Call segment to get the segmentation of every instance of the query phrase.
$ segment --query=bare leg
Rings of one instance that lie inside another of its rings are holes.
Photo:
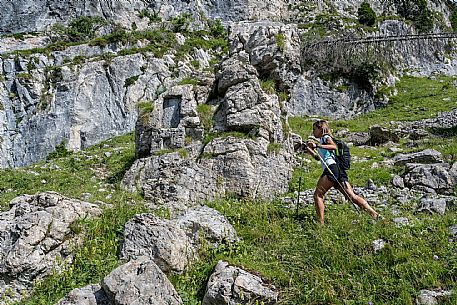
[[[344,187],[343,191],[339,185],[338,186],[338,190],[349,200],[350,200],[358,206],[364,210],[373,218],[377,218],[378,214],[367,202],[365,199],[355,194],[350,184],[346,180],[346,182],[340,184]]]
[[[324,196],[327,191],[332,187],[334,186],[334,182],[332,182],[327,176],[323,176],[318,180],[317,185],[313,196],[315,205],[317,219],[320,224],[324,224]]]

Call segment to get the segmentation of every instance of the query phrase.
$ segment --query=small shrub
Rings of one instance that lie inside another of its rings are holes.
[[[368,2],[363,2],[359,8],[358,11],[358,19],[360,23],[368,26],[372,26],[375,24],[376,20],[376,15],[375,13]]]
[[[260,80],[260,84],[262,89],[266,92],[270,94],[276,94],[276,84],[274,80],[270,79],[265,79],[267,80]]]
[[[144,9],[137,15],[141,18],[148,18],[149,20],[149,25],[155,22],[159,22],[162,20],[158,13],[149,11],[150,10]]]
[[[275,37],[276,43],[280,52],[284,52],[285,44],[285,38],[284,34],[280,33],[278,34],[276,34]]]
[[[190,77],[182,79],[179,83],[179,85],[186,85],[191,84],[189,85],[194,85],[194,86],[199,84],[199,80],[196,78],[188,78]]]
[[[149,124],[149,116],[152,112],[154,108],[154,104],[150,101],[142,101],[137,104],[138,114],[139,119],[141,120],[143,125],[145,126]]]
[[[94,46],[105,47],[108,43],[107,39],[103,37],[98,37],[93,39],[89,42],[90,47],[91,46]]]
[[[221,38],[225,37],[227,33],[226,33],[225,29],[222,24],[220,19],[216,19],[214,20],[208,20],[208,24],[210,32],[212,36],[217,38]]]
[[[32,79],[32,75],[28,73],[18,73],[17,75],[16,73],[16,78],[23,80],[25,80]]]
[[[267,153],[270,154],[275,154],[279,153],[280,149],[281,149],[282,145],[278,143],[269,143],[267,147]]]
[[[454,9],[452,12],[451,17],[450,15],[450,20],[452,28],[454,32],[457,32],[457,9]]]
[[[132,85],[138,80],[139,76],[140,75],[138,75],[130,77],[125,80],[124,87],[126,88]]]
[[[201,124],[206,132],[213,128],[213,126],[214,107],[208,104],[200,104],[197,106],[197,110],[200,120]]]
[[[70,155],[70,152],[66,149],[64,140],[61,143],[56,146],[54,152],[52,152],[48,155],[47,160],[51,160],[55,159],[62,158],[66,157]]]
[[[189,31],[189,27],[191,22],[193,21],[193,16],[189,13],[184,13],[184,14],[171,18],[170,21],[173,27],[173,31],[177,33],[178,32],[183,32],[185,33]]]

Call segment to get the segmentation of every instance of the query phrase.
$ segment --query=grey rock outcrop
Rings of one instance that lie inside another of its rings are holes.
[[[18,64],[17,60],[8,59],[3,62],[3,71],[6,80],[0,83],[0,139],[0,168],[23,166],[43,159],[63,141],[69,150],[79,150],[114,136],[133,131],[137,117],[136,104],[141,101],[156,99],[158,89],[170,82],[169,62],[163,59],[148,58],[140,54],[116,57],[109,61],[101,59],[76,65],[58,63],[59,56],[57,50],[49,58],[44,56],[32,57],[26,60],[24,66],[35,63],[35,57],[39,62],[38,67],[31,70]],[[79,50],[89,57],[91,47],[86,47]],[[132,84],[126,87],[129,79],[138,79]]]
[[[59,301],[56,305],[139,305],[145,304],[170,305],[177,305],[182,304],[182,300],[166,276],[154,262],[147,257],[143,256],[138,258],[120,266],[114,270],[102,280],[101,284],[89,285],[85,287],[72,290],[72,291]]]
[[[136,260],[131,261],[121,266],[114,270],[107,276],[103,280],[101,284],[104,291],[112,303],[118,305],[143,305],[141,304],[175,305],[182,304],[181,298],[176,291],[165,275],[153,261],[146,257],[141,257]]]
[[[222,261],[219,261],[208,282],[206,291],[202,305],[224,305],[247,304],[254,304],[257,302],[261,304],[269,305],[276,304],[278,300],[278,294],[273,286],[269,285],[261,278],[237,267],[231,266],[227,263]]]
[[[79,236],[72,232],[71,225],[74,221],[85,217],[98,216],[101,212],[100,208],[96,205],[64,197],[56,193],[48,192],[35,195],[25,195],[18,197],[11,201],[11,210],[0,214],[0,292],[3,296],[7,290],[13,294],[13,299],[18,299],[31,288],[33,282],[60,268],[58,261],[71,263],[72,257],[71,249],[81,241]]]
[[[145,214],[137,215],[125,225],[124,238],[121,250],[121,259],[126,260],[132,260],[142,256],[146,256],[153,260],[163,272],[182,272],[193,259],[197,258],[197,252],[202,243],[207,242],[216,246],[223,243],[233,243],[238,240],[234,229],[224,216],[212,209],[205,206],[199,206],[188,209],[181,214],[169,220],[164,219],[160,219],[151,214]]]
[[[440,290],[436,291],[424,289],[420,291],[418,296],[416,300],[416,304],[419,305],[434,305],[439,304],[438,301],[439,299],[451,296],[453,292],[451,291]]]
[[[126,224],[124,235],[124,239],[121,251],[121,258],[128,261],[135,259],[141,256],[146,256],[155,262],[162,271],[167,272],[171,271],[180,272],[184,270],[188,263],[194,256],[192,244],[185,232],[173,222],[159,219],[151,214],[136,215],[136,216]]]
[[[436,192],[442,194],[448,194],[453,192],[454,182],[454,178],[450,175],[449,170],[450,166],[446,163],[428,164],[423,164],[407,163],[404,178],[404,182],[407,187],[414,188],[424,189],[430,192]]]
[[[391,142],[398,142],[399,140],[399,136],[390,130],[386,128],[384,128],[380,126],[374,125],[376,126],[371,126],[369,129],[369,136],[370,138],[369,143],[372,145],[377,145],[384,144],[390,141]]]
[[[439,163],[443,162],[441,153],[435,150],[431,149],[426,149],[426,150],[418,152],[406,154],[400,154],[396,155],[393,159],[395,165],[398,166],[402,166],[408,163],[420,163],[424,164]]]
[[[193,91],[199,89],[192,86],[171,88],[154,102],[154,109],[147,117],[137,121],[136,134],[137,155],[145,158],[137,160],[124,177],[123,182],[124,187],[131,190],[137,189],[141,191],[152,208],[160,206],[182,210],[199,202],[230,194],[241,197],[268,198],[285,191],[291,173],[293,144],[282,128],[287,123],[281,111],[281,107],[277,95],[265,93],[260,85],[256,70],[248,61],[246,54],[242,53],[220,63],[216,81],[217,99],[204,104],[205,100],[196,100]],[[198,104],[209,108],[213,105],[218,105],[215,113],[206,114],[206,118],[198,117],[197,110]],[[234,71],[245,71],[233,80],[226,76]],[[209,143],[203,142],[205,132],[211,137]],[[171,152],[161,153],[164,149],[175,150]],[[203,121],[210,122],[204,126]]]
[[[182,228],[190,238],[196,246],[201,240],[205,240],[216,245],[220,243],[227,243],[231,244],[237,241],[238,239],[234,228],[224,216],[217,211],[206,206],[199,206],[188,209],[174,220],[178,226]]]
[[[421,199],[419,206],[418,211],[427,211],[431,213],[437,213],[441,215],[444,215],[446,210],[446,199],[442,198],[428,198],[426,197]]]
[[[112,305],[112,304],[107,297],[101,286],[97,284],[98,285],[89,285],[82,288],[78,288],[74,289],[63,298],[54,305]]]

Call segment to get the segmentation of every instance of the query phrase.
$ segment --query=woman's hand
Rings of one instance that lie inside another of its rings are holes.
[[[309,140],[306,144],[309,149],[313,150],[317,148],[317,144],[313,142],[310,141]]]

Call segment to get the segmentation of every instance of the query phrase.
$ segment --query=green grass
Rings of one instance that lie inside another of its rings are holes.
[[[409,77],[402,77],[399,83],[395,84],[398,94],[390,97],[390,101],[386,107],[371,112],[357,117],[353,119],[336,122],[331,126],[336,130],[340,128],[348,128],[352,131],[367,131],[369,126],[377,124],[385,124],[391,121],[415,121],[436,116],[440,112],[449,111],[457,108],[457,90],[452,83],[455,79],[451,77],[440,76],[433,80],[427,78]],[[448,102],[442,99],[450,99]]]
[[[390,98],[389,104],[385,107],[359,116],[349,120],[329,121],[331,127],[334,132],[347,127],[351,132],[360,131],[366,132],[371,125],[386,125],[392,121],[413,121],[436,116],[439,112],[452,110],[457,108],[457,89],[453,86],[451,77],[440,76],[433,80],[427,78],[403,77],[396,87],[398,94]],[[351,147],[351,155],[366,159],[365,161],[357,162],[351,161],[351,168],[348,172],[349,180],[353,186],[365,186],[369,178],[373,180],[376,185],[389,185],[391,180],[391,174],[399,172],[401,168],[390,168],[383,166],[372,168],[373,163],[382,161],[386,157],[392,157],[394,153],[389,153],[386,148],[382,147],[363,148],[359,147]],[[454,127],[449,129],[438,129],[430,130],[433,136],[418,142],[419,146],[412,148],[406,147],[404,142],[400,142],[403,152],[413,152],[431,148],[438,150],[451,162],[455,162],[457,158],[457,132]],[[298,179],[302,176],[302,182],[301,189],[308,188],[313,188],[322,171],[319,164],[314,161],[310,164],[306,164],[302,167],[295,169],[292,179],[289,184],[289,190],[294,191],[298,189]],[[290,117],[288,121],[292,131],[300,135],[305,141],[311,133],[315,118],[297,117]]]
[[[314,223],[314,208],[306,205],[297,215],[294,209],[287,209],[282,202],[264,203],[244,201],[225,200],[209,204],[226,215],[243,241],[234,247],[222,247],[218,250],[208,250],[203,253],[203,259],[194,265],[190,271],[180,276],[175,276],[171,279],[186,304],[200,304],[207,280],[213,267],[220,258],[233,264],[258,272],[275,285],[280,290],[280,304],[369,304],[412,304],[419,290],[436,288],[457,289],[457,242],[448,242],[447,226],[456,223],[456,214],[455,210],[442,217],[408,213],[412,227],[397,228],[391,223],[389,217],[382,222],[372,223],[366,215],[357,215],[348,204],[327,205],[326,210],[326,226],[320,227]],[[383,238],[389,244],[376,255],[371,248],[371,241]],[[455,295],[439,304],[455,304],[457,297]],[[433,260],[433,255],[438,255],[438,260]]]
[[[82,194],[88,192],[92,194],[91,201],[99,200],[106,201],[107,192],[98,192],[99,189],[111,190],[114,198],[119,195],[125,196],[118,186],[125,172],[131,165],[135,159],[134,144],[134,134],[130,134],[112,139],[92,147],[81,153],[52,154],[53,159],[38,163],[32,166],[15,169],[6,169],[0,170],[0,208],[6,209],[10,200],[22,194],[33,194],[44,191],[55,191],[69,197],[80,198]],[[111,152],[111,157],[105,156],[105,152]]]
[[[112,206],[105,209],[100,218],[82,220],[72,224],[72,229],[75,233],[82,232],[85,236],[84,244],[80,248],[76,249],[74,263],[65,267],[62,273],[56,273],[37,284],[31,296],[17,304],[53,304],[70,291],[75,288],[98,282],[119,265],[118,256],[124,224],[135,214],[146,211],[141,195],[120,190],[120,182],[125,172],[131,165],[134,159],[134,134],[129,134],[114,138],[94,146],[81,153],[69,153],[56,155],[51,159],[32,166],[17,169],[0,170],[0,207],[6,211],[9,201],[20,194],[33,194],[46,191],[54,191],[71,198],[81,198],[82,193],[89,193],[93,195],[87,200],[93,202],[100,200]]]

